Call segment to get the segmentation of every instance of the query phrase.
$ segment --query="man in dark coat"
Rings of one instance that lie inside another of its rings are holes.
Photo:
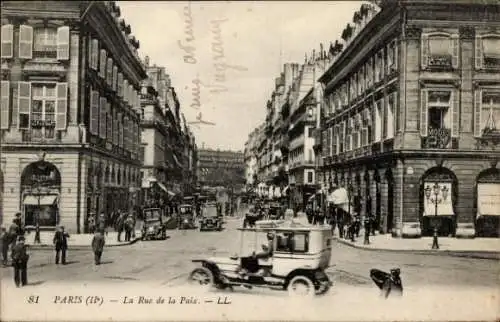
[[[92,242],[92,247],[94,254],[95,265],[100,265],[101,261],[101,258],[103,250],[105,243],[104,233],[103,231],[99,231],[94,234],[94,236]]]
[[[17,287],[23,286],[27,285],[27,263],[29,259],[29,255],[27,253],[27,247],[24,242],[25,242],[24,236],[19,236],[17,243],[12,249],[12,253],[11,255],[12,259],[12,263],[14,270],[14,280]]]
[[[1,229],[1,233],[0,240],[2,252],[2,258],[3,264],[5,267],[8,263],[8,254],[9,246],[11,242],[10,236],[4,226]]]
[[[125,214],[118,212],[118,217],[116,225],[117,227],[117,233],[118,231],[117,237],[117,241],[120,242],[121,242],[121,236],[123,232],[124,228]]]
[[[62,255],[61,257],[61,261],[63,265],[66,265],[66,252],[68,247],[67,238],[69,238],[70,237],[68,233],[64,230],[64,226],[60,226],[55,233],[53,239],[53,244],[55,245],[56,255],[55,260],[55,264],[59,264],[60,254]]]
[[[126,242],[130,242],[132,231],[133,230],[135,229],[134,225],[134,221],[132,215],[128,215],[124,222],[125,234],[125,240]]]
[[[18,238],[21,234],[21,229],[18,223],[19,223],[18,219],[13,219],[13,221],[9,228],[8,233],[8,234],[10,238],[10,242],[12,245],[12,247],[15,246]]]

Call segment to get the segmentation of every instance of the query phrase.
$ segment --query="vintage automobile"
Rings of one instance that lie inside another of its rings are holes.
[[[158,208],[147,208],[143,210],[143,216],[144,220],[142,228],[142,240],[154,240],[163,239],[163,240],[167,239],[167,233],[166,235],[167,226],[163,219],[162,209]]]
[[[178,229],[195,229],[196,227],[194,221],[195,215],[193,207],[191,204],[183,204],[179,206],[178,227]]]
[[[199,222],[200,230],[201,231],[214,230],[221,231],[223,227],[223,218],[218,214],[217,209],[215,204],[209,203],[204,207],[203,214]]]
[[[327,227],[297,225],[288,223],[278,225],[273,221],[266,221],[266,225],[250,229],[239,229],[242,233],[242,245],[245,240],[244,236],[246,232],[266,235],[271,232],[276,236],[272,241],[273,249],[271,257],[264,259],[254,253],[246,257],[214,257],[192,260],[201,265],[191,272],[188,278],[190,284],[209,288],[213,286],[219,289],[231,289],[235,286],[242,286],[247,288],[262,287],[277,290],[286,290],[291,295],[311,296],[325,294],[333,284],[325,272],[329,265],[331,257],[331,230]],[[240,255],[243,250],[241,246]]]

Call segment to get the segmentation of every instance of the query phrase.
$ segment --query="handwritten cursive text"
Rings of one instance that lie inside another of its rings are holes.
[[[178,40],[178,44],[179,48],[183,50],[184,54],[183,59],[185,63],[193,64],[197,64],[196,53],[196,47],[190,44],[196,40],[194,33],[194,26],[192,13],[190,5],[184,7],[183,11],[184,21],[184,25],[185,44],[183,44],[181,40]]]

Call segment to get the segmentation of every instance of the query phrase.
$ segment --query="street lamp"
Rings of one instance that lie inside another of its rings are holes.
[[[434,228],[433,236],[433,240],[432,249],[439,249],[438,238],[438,234],[439,222],[437,210],[438,210],[438,204],[442,203],[443,201],[447,199],[448,189],[445,185],[440,189],[439,183],[435,183],[432,188],[428,184],[425,190],[425,195],[428,202],[432,202],[435,207],[435,214],[433,220],[433,230]],[[442,198],[439,198],[440,191],[442,194]]]
[[[40,214],[41,208],[40,210],[41,204],[41,200],[40,202],[42,189],[40,182],[37,182],[37,183],[34,189],[36,193],[38,200],[38,207],[35,216],[35,229],[34,244],[39,244],[41,243],[40,236]]]
[[[352,183],[350,181],[348,184],[348,214],[351,218],[351,224],[350,222],[349,232],[348,236],[350,233],[351,241],[355,242],[354,241],[354,223],[352,219],[353,217],[351,214],[351,204],[353,189]]]

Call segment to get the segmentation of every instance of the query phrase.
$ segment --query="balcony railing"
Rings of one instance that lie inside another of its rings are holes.
[[[451,129],[443,128],[430,128],[427,137],[422,138],[421,144],[423,149],[449,149],[453,147],[451,136]]]
[[[429,66],[434,67],[438,67],[447,68],[452,66],[452,59],[450,55],[430,55],[429,58]]]
[[[49,144],[54,143],[61,143],[61,132],[56,130],[53,128],[44,128],[41,132],[40,129],[31,129],[21,130],[21,134],[22,142],[41,143]],[[46,131],[54,131],[53,135],[46,135],[49,133]]]

